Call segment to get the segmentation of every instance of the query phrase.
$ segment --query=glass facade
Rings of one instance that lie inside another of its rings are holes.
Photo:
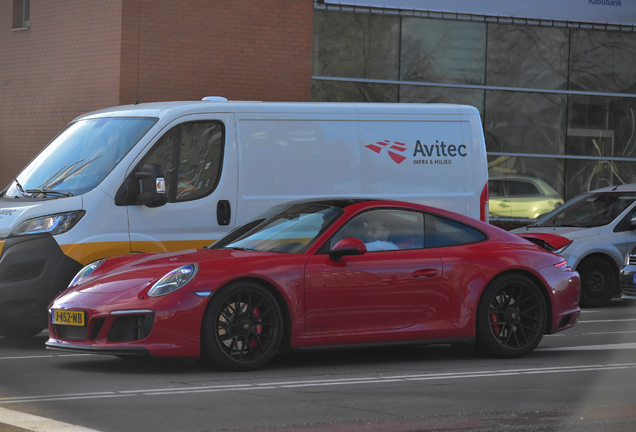
[[[636,33],[559,27],[493,23],[315,10],[312,94],[312,101],[351,101],[419,103],[457,103],[476,106],[482,116],[491,178],[536,181],[566,201],[583,192],[605,186],[636,182],[636,69]]]

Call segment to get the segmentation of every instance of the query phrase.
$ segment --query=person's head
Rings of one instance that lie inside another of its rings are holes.
[[[369,242],[376,241],[387,241],[390,233],[383,220],[377,218],[372,220],[368,223],[367,230],[367,238]]]

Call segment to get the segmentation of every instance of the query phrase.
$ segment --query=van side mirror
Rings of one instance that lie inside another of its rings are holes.
[[[139,194],[138,196],[140,203],[148,207],[157,207],[165,205],[167,202],[166,188],[164,174],[161,165],[152,163],[144,165],[140,171],[134,173],[134,178],[139,181]]]
[[[133,172],[120,188],[115,197],[115,204],[119,206],[132,205],[144,205],[148,207],[159,207],[165,205],[168,200],[164,175],[161,165],[152,163],[148,163],[143,166],[140,171]]]
[[[361,255],[366,253],[367,251],[366,245],[360,240],[355,238],[346,238],[341,240],[333,247],[329,253],[329,257],[334,261],[339,261],[343,256],[350,255]]]
[[[630,223],[630,230],[636,230],[636,216],[635,216],[631,218]]]

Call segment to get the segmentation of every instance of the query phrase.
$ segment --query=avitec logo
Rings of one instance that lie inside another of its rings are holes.
[[[407,149],[406,144],[398,142],[392,142],[388,140],[384,140],[373,144],[366,145],[365,147],[381,155],[382,150],[386,148],[388,155],[395,163],[400,164],[404,161],[407,157],[395,152],[405,152]]]
[[[436,140],[434,144],[422,144],[420,140],[416,140],[412,155],[412,164],[419,165],[449,165],[453,163],[453,159],[458,157],[463,158],[467,156],[467,146],[463,144],[457,145],[451,144],[447,144],[442,141]],[[409,156],[410,152],[405,155],[403,154],[408,150],[407,144],[395,141],[385,140],[364,146],[374,152],[380,154],[386,149],[386,153],[396,164],[400,164],[406,160]]]
[[[16,211],[16,209],[0,209],[0,216],[12,216]]]

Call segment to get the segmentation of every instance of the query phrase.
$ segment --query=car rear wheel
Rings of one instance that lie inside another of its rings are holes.
[[[581,307],[590,308],[606,306],[611,300],[615,289],[617,276],[615,271],[611,264],[605,259],[598,257],[591,257],[582,261],[577,268],[581,279],[581,290],[579,303]]]
[[[547,310],[545,300],[538,286],[530,279],[522,275],[511,274],[497,278],[487,287],[483,294],[478,308],[476,325],[477,337],[477,346],[482,352],[503,358],[510,358],[522,356],[533,350],[541,341],[547,325]]]
[[[228,286],[214,294],[204,316],[202,331],[202,352],[204,359],[213,365],[228,370],[239,371],[254,370],[267,364],[275,354],[282,340],[283,328],[283,320],[280,308],[274,296],[260,285],[252,282],[243,282]]]

